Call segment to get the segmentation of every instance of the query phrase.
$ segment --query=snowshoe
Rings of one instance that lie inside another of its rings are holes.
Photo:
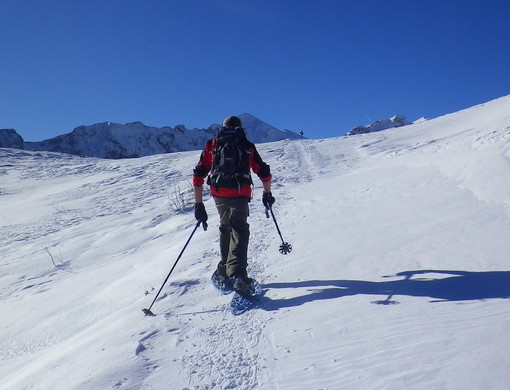
[[[239,291],[235,290],[234,294],[230,303],[229,308],[233,315],[239,315],[251,309],[256,306],[259,296],[262,295],[262,289],[261,285],[257,281],[253,279],[245,278],[244,284],[238,283],[237,286],[239,288],[243,287],[243,293],[249,293],[252,295],[242,295]],[[234,283],[234,289],[236,286],[235,281]],[[246,286],[247,283],[250,286]]]

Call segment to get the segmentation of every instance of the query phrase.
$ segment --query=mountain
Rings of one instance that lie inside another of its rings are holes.
[[[297,133],[284,129],[280,130],[253,116],[247,113],[244,113],[238,116],[241,120],[246,130],[248,138],[254,142],[257,143],[273,142],[285,139],[296,139],[301,137]]]
[[[81,156],[105,158],[131,158],[187,150],[200,149],[206,141],[214,135],[214,131],[210,129],[198,130],[189,130],[182,126],[178,126],[174,128],[167,127],[159,128],[147,126],[140,122],[136,122],[125,124],[120,124],[109,122],[105,122],[89,126],[81,126],[75,129],[70,133],[58,136],[54,138],[40,142],[25,142],[25,149],[35,151],[49,151],[67,153]]]
[[[249,274],[262,283],[264,291],[256,309],[235,318],[226,310],[230,297],[217,294],[209,282],[220,256],[218,245],[218,218],[213,197],[206,195],[203,202],[209,214],[209,230],[198,229],[182,253],[195,226],[192,191],[188,184],[199,154],[198,150],[120,160],[86,158],[60,153],[0,149],[0,241],[3,245],[0,266],[0,377],[2,390],[190,389],[279,390],[309,389],[506,390],[510,383],[510,268],[509,261],[510,211],[510,96],[411,126],[372,133],[319,140],[286,140],[258,146],[258,150],[273,172],[274,213],[284,239],[292,245],[293,252],[283,257],[278,250],[282,241],[271,218],[267,218],[261,201],[262,187],[256,179],[250,210]],[[156,317],[145,317],[141,310],[149,306],[177,258],[181,258],[152,308]]]
[[[75,129],[70,133],[58,136],[54,138],[40,142],[24,142],[24,150],[62,152],[81,156],[105,158],[126,158],[147,156],[157,154],[201,149],[208,139],[212,138],[220,124],[212,125],[206,129],[196,129],[190,130],[181,125],[174,128],[168,127],[159,128],[147,126],[140,122],[121,124],[106,122],[88,126],[81,126]],[[291,138],[299,138],[299,135],[287,130],[280,130],[247,113],[239,115],[247,129],[249,139],[255,143],[271,142]]]
[[[23,147],[23,138],[13,129],[0,129],[0,147],[7,148],[15,148],[22,149]]]
[[[351,135],[365,134],[367,133],[376,132],[392,128],[400,127],[412,124],[412,123],[407,121],[406,117],[399,115],[395,115],[394,117],[387,119],[379,120],[365,126],[358,126],[350,130],[346,135],[350,136]]]

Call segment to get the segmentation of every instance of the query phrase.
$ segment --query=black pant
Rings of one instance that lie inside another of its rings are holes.
[[[215,197],[214,199],[220,216],[220,244],[221,260],[218,266],[218,272],[229,277],[236,276],[247,277],[247,254],[249,238],[250,233],[247,218],[249,214],[249,198],[244,197],[228,198]]]

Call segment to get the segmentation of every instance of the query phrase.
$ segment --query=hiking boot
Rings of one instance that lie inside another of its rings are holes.
[[[233,284],[230,278],[229,278],[225,275],[220,274],[217,269],[213,274],[211,278],[211,280],[214,286],[224,294],[227,294],[233,291]]]
[[[233,290],[239,294],[245,297],[251,297],[255,295],[255,289],[253,285],[253,279],[246,277],[235,276],[231,278]]]

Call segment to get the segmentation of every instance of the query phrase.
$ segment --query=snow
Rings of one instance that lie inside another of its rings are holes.
[[[230,297],[218,295],[208,281],[218,260],[217,217],[211,197],[204,202],[209,213],[209,231],[197,231],[153,308],[157,317],[144,317],[142,309],[149,306],[195,225],[191,206],[190,175],[199,155],[194,151],[123,160],[105,160],[45,152],[0,149],[0,217],[3,260],[0,264],[0,373],[2,389],[279,389],[509,389],[510,271],[508,264],[510,225],[510,95],[472,108],[410,126],[363,135],[320,140],[290,140],[258,145],[261,155],[271,166],[274,177],[275,214],[285,240],[294,246],[291,254],[284,256],[277,251],[281,242],[273,222],[264,215],[260,183],[256,183],[251,209],[250,274],[261,282],[265,291],[258,308],[235,318],[227,310]],[[176,197],[189,205],[180,210],[175,206]]]

